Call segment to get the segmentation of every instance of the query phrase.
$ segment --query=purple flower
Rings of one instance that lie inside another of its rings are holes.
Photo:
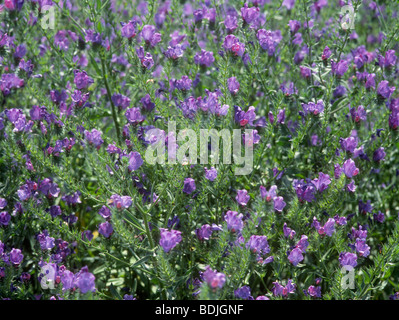
[[[192,80],[187,76],[181,76],[183,77],[179,80],[175,80],[174,85],[177,89],[182,91],[186,91],[190,90],[192,84]]]
[[[97,149],[98,150],[100,148],[104,141],[103,140],[101,137],[101,132],[93,128],[91,132],[87,130],[84,131],[85,138],[89,144],[90,144],[94,145]]]
[[[309,287],[307,291],[307,294],[312,297],[319,297],[320,299],[321,295],[321,287],[317,287],[313,285],[309,286]]]
[[[292,279],[288,279],[287,284],[286,286],[283,286],[276,281],[277,282],[273,282],[274,286],[272,289],[273,294],[276,296],[280,296],[287,297],[289,293],[294,293],[296,289],[296,284],[292,283]]]
[[[254,7],[248,8],[248,4],[246,3],[245,2],[244,7],[241,8],[241,15],[244,22],[250,24],[256,20],[259,16],[259,11],[261,10],[257,7]]]
[[[109,238],[113,232],[113,228],[111,224],[107,221],[102,223],[98,226],[98,232],[104,236],[105,238]]]
[[[353,153],[355,149],[356,148],[358,143],[357,138],[356,138],[352,136],[351,137],[345,138],[346,139],[340,138],[340,141],[341,147],[344,151],[348,151],[352,153]]]
[[[288,25],[292,34],[294,34],[300,29],[301,25],[300,21],[294,20],[289,20],[289,21]]]
[[[200,228],[195,230],[198,239],[201,241],[205,240],[209,240],[211,236],[213,231],[210,225],[209,224],[205,224]]]
[[[294,8],[296,0],[285,0],[282,2],[282,6],[284,6],[288,9],[286,10],[292,10]]]
[[[355,162],[351,159],[349,159],[345,161],[343,165],[343,171],[345,174],[347,178],[351,178],[355,176],[359,173],[359,169],[356,167]]]
[[[225,50],[230,51],[234,54],[233,55],[242,57],[244,53],[245,49],[245,45],[242,43],[240,43],[238,38],[233,35],[227,35],[224,40],[223,47]]]
[[[265,236],[252,235],[246,244],[246,248],[249,248],[253,253],[266,254],[270,252],[269,243],[268,245],[267,237]]]
[[[204,170],[205,168],[205,178],[210,181],[214,181],[217,177],[218,172],[217,171],[214,167],[212,167],[209,169],[208,170],[205,166]]]
[[[306,235],[302,235],[301,238],[296,245],[296,248],[300,249],[304,254],[306,252],[308,245],[309,247],[308,237]]]
[[[7,213],[9,212],[4,211],[0,213],[0,225],[4,226],[8,226],[9,223],[11,219],[11,216]]]
[[[293,186],[300,202],[306,201],[308,202],[312,202],[315,198],[315,193],[316,189],[313,183],[306,183],[303,179],[299,180],[295,179],[293,181]]]
[[[129,165],[128,167],[129,171],[135,171],[142,166],[143,162],[143,161],[139,152],[130,152],[129,155]]]
[[[302,251],[298,248],[294,248],[290,253],[288,257],[288,260],[295,266],[297,266],[299,262],[303,260],[304,258],[302,254]]]
[[[95,277],[92,273],[88,272],[88,268],[87,267],[83,267],[75,276],[74,284],[78,287],[83,294],[84,294],[90,291],[90,292],[94,292],[95,290]]]
[[[254,300],[252,296],[251,295],[251,291],[249,286],[244,286],[236,290],[234,290],[234,294],[236,298],[247,300]]]
[[[20,249],[16,249],[14,248],[10,251],[9,258],[10,262],[14,265],[17,266],[21,263],[24,257]]]
[[[140,111],[140,108],[136,107],[132,107],[134,108],[127,109],[125,113],[125,116],[129,123],[133,124],[131,125],[135,125],[139,124],[145,120],[145,116],[142,115]]]
[[[206,266],[205,270],[202,275],[203,278],[206,283],[213,289],[219,288],[223,288],[224,285],[226,281],[226,277],[225,274],[215,271],[217,270],[213,270],[208,266]]]
[[[61,282],[63,287],[63,291],[70,290],[68,289],[73,289],[75,285],[74,282],[75,276],[72,272],[68,270],[64,270],[60,277]]]
[[[24,80],[19,78],[17,75],[4,73],[1,75],[0,84],[0,89],[3,93],[6,96],[10,94],[11,93],[11,89],[16,88],[20,88],[24,86]]]
[[[250,200],[250,196],[248,195],[248,191],[246,190],[237,190],[237,194],[236,198],[235,198],[239,205],[244,206],[246,206],[249,200]]]
[[[374,73],[372,74],[368,74],[366,77],[365,88],[368,89],[372,88],[375,89],[375,79],[376,75]]]
[[[156,30],[155,26],[151,25],[145,25],[142,30],[141,35],[147,44],[152,46],[153,47],[161,41],[161,34],[154,31]]]
[[[227,15],[225,19],[224,24],[226,28],[228,34],[230,34],[238,27],[237,18],[236,16],[232,15]]]
[[[46,230],[42,233],[38,235],[37,234],[37,239],[40,245],[42,251],[43,250],[50,250],[55,247],[55,239],[51,237],[49,237],[48,233]]]
[[[335,221],[333,218],[329,218],[327,222],[325,223],[323,227],[322,228],[318,220],[314,216],[312,226],[317,230],[320,235],[326,235],[331,237],[332,235],[335,231]]]
[[[162,228],[160,228],[160,235],[161,237],[159,241],[160,246],[163,248],[164,252],[168,253],[171,249],[173,249],[176,245],[182,241],[181,232],[177,230],[172,230],[170,231],[166,229]]]
[[[384,160],[384,159],[386,155],[385,151],[384,153],[384,149],[385,148],[382,147],[378,148],[378,149],[374,151],[373,156],[373,161],[380,162],[378,161]]]
[[[385,57],[381,56],[383,55],[378,55],[378,58],[379,64],[381,67],[390,68],[395,66],[397,59],[396,55],[395,54],[395,50],[388,50],[385,55]]]
[[[184,182],[183,191],[184,193],[189,194],[190,194],[196,190],[195,180],[191,178],[185,178]]]
[[[316,178],[312,181],[314,185],[319,192],[322,192],[327,189],[329,184],[331,183],[330,176],[321,172],[319,174],[319,178]]]
[[[257,32],[256,36],[262,49],[266,50],[267,51],[269,56],[273,56],[275,54],[277,47],[281,41],[282,40],[282,36],[280,31],[278,30],[274,31],[262,29],[261,29]]]
[[[183,56],[184,51],[181,45],[179,44],[175,45],[177,46],[168,46],[167,50],[164,53],[165,57],[172,60],[177,60]]]
[[[324,49],[321,57],[323,61],[327,61],[330,57],[332,54],[332,53],[329,47],[327,45]]]
[[[336,75],[341,77],[345,74],[348,69],[348,63],[346,60],[342,60],[337,63],[336,63],[333,61],[331,61],[331,67],[332,73]]]
[[[295,230],[292,229],[286,226],[288,225],[285,223],[284,222],[283,228],[283,232],[285,237],[292,239],[293,239],[296,233]]]
[[[373,214],[373,216],[374,220],[378,222],[383,223],[385,219],[385,217],[384,212],[383,214],[380,210],[377,214]]]
[[[378,96],[384,99],[389,99],[395,90],[395,87],[389,87],[389,82],[386,80],[384,80],[380,82],[378,86],[377,91]]]
[[[261,186],[260,187],[260,192],[262,199],[266,199],[266,201],[270,202],[273,198],[277,197],[277,186],[275,185],[272,185],[268,192],[265,187]]]
[[[360,256],[367,257],[370,253],[370,248],[366,243],[366,239],[361,239],[357,238],[356,240],[355,247],[356,251],[359,255]]]
[[[357,123],[361,121],[366,121],[367,117],[367,114],[363,106],[361,105],[357,107],[357,111],[355,108],[351,108],[350,111],[351,116],[353,121],[354,121]]]
[[[7,200],[3,198],[0,198],[0,209],[4,209],[7,205]]]
[[[141,64],[144,68],[149,69],[150,69],[153,67],[154,63],[154,61],[151,54],[148,51],[145,55],[144,53],[144,49],[141,45],[137,50],[136,48],[136,53],[141,62]]]
[[[204,66],[209,67],[212,65],[215,60],[214,55],[213,57],[213,52],[202,50],[201,49],[201,53],[197,52],[194,57],[194,63]]]
[[[122,25],[121,31],[121,35],[126,38],[131,39],[136,36],[136,31],[135,27],[136,23],[132,21],[127,22],[129,23],[125,23],[121,22],[121,27]]]
[[[74,70],[74,82],[78,90],[86,89],[88,87],[93,83],[94,83],[94,80],[90,77],[87,75],[86,71]]]
[[[226,215],[224,217],[225,222],[226,220],[228,230],[231,230],[231,232],[235,232],[240,231],[243,229],[243,220],[242,222],[243,215],[240,213],[239,215],[237,212],[233,211],[227,211]]]
[[[107,207],[103,205],[100,209],[98,213],[103,217],[103,218],[108,220],[111,217],[112,213],[111,215],[111,210]]]
[[[119,109],[123,109],[123,110],[128,108],[131,102],[130,98],[127,97],[121,94],[115,94],[113,95],[112,95],[111,99],[115,106],[119,108]]]
[[[286,203],[284,201],[283,197],[279,196],[278,197],[274,197],[273,200],[274,210],[281,212],[282,212],[282,211],[286,205]]]
[[[353,268],[357,266],[357,255],[353,253],[347,252],[341,252],[339,256],[339,261],[342,267],[343,266],[349,266],[353,267]]]
[[[300,66],[300,73],[302,77],[302,78],[309,79],[311,76],[312,71],[308,68],[306,67]]]
[[[240,85],[236,78],[237,77],[232,77],[227,80],[227,82],[228,88],[231,94],[234,95],[239,91]]]

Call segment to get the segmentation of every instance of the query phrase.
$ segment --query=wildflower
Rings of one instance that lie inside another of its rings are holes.
[[[343,165],[343,171],[345,174],[347,178],[351,178],[355,176],[359,173],[359,169],[356,167],[355,162],[351,159],[349,159],[345,161]]]
[[[272,289],[273,294],[276,296],[280,296],[287,297],[289,293],[294,293],[296,289],[296,284],[292,283],[292,279],[288,279],[286,286],[283,286],[277,282],[278,281],[273,282],[274,286]]]
[[[234,293],[235,297],[240,299],[247,300],[254,300],[254,299],[251,295],[251,291],[249,286],[244,286],[242,287],[235,290],[234,289]]]
[[[321,295],[321,287],[316,287],[318,286],[311,285],[307,290],[307,294],[312,297],[319,297],[320,299]]]
[[[214,55],[213,57],[213,52],[207,51],[202,49],[201,52],[197,52],[194,57],[194,63],[202,66],[209,67],[212,65],[215,60]]]
[[[132,205],[132,201],[131,197],[127,196],[120,196],[116,194],[115,194],[111,196],[109,202],[110,205],[117,208],[118,209],[127,209]]]
[[[250,196],[248,195],[248,191],[246,190],[237,190],[237,194],[236,198],[235,198],[239,205],[244,206],[246,206],[249,200],[250,200]]]
[[[267,237],[265,236],[252,235],[248,241],[246,245],[246,248],[249,248],[252,252],[262,254],[266,254],[270,252],[270,250],[269,245],[267,241]]]
[[[378,148],[378,149],[374,151],[373,156],[373,161],[378,162],[382,160],[384,160],[384,159],[386,155],[386,154],[383,147],[382,147]]]
[[[143,162],[144,163],[141,157],[140,153],[136,152],[130,152],[129,155],[129,165],[128,167],[129,171],[135,171],[142,166]]]
[[[341,252],[339,256],[339,261],[342,267],[343,266],[349,266],[353,267],[353,268],[357,266],[357,255],[353,253],[347,252]]]
[[[260,186],[260,192],[262,199],[266,199],[266,201],[270,202],[273,198],[277,197],[277,186],[275,185],[272,185],[268,192],[264,186]]]
[[[193,193],[196,189],[195,180],[191,178],[185,178],[184,182],[183,191],[184,193],[189,194]]]
[[[132,107],[134,108],[127,109],[125,113],[125,116],[126,118],[130,124],[135,125],[139,124],[145,120],[145,116],[142,115],[140,111],[140,108]]]
[[[100,149],[100,148],[104,141],[103,140],[101,137],[101,132],[95,129],[92,129],[92,131],[85,130],[84,133],[86,139],[88,143],[93,145],[98,149],[96,150]]]
[[[287,227],[287,223],[284,223],[283,228],[283,232],[285,237],[288,238],[293,239],[296,233],[295,230],[291,229],[292,228]]]
[[[227,80],[227,82],[228,88],[231,94],[234,95],[239,91],[240,85],[236,78],[237,77],[232,77]]]
[[[226,215],[224,217],[225,222],[226,220],[228,230],[232,230],[230,231],[233,232],[241,231],[243,227],[243,220],[242,222],[243,215],[240,213],[239,215],[237,212],[233,211],[227,211]]]
[[[214,167],[212,167],[209,169],[208,170],[205,166],[204,170],[205,168],[205,178],[210,181],[214,181],[217,177],[218,172],[217,171]]]
[[[86,89],[88,87],[93,83],[94,83],[94,80],[90,77],[87,75],[86,71],[74,70],[74,82],[78,90]]]
[[[173,249],[176,245],[182,241],[181,232],[177,230],[172,230],[170,231],[166,229],[162,228],[160,228],[160,235],[161,237],[159,241],[160,246],[163,248],[164,252],[168,253],[171,249]]]
[[[273,198],[273,202],[274,210],[281,212],[283,212],[282,211],[286,205],[286,203],[284,201],[283,197],[279,196]]]
[[[11,219],[11,216],[7,213],[9,212],[4,211],[0,213],[0,225],[3,226],[8,226],[9,223]]]
[[[136,36],[136,28],[135,30],[136,23],[132,21],[127,22],[129,23],[125,23],[121,22],[122,29],[121,27],[121,33],[122,37],[124,37],[128,39],[131,39]]]
[[[14,248],[10,251],[9,258],[10,262],[15,266],[16,266],[20,265],[24,257],[20,249],[16,249]]]
[[[297,266],[299,262],[301,262],[304,258],[302,254],[302,251],[298,248],[296,248],[292,250],[288,256],[288,260],[295,266]]]
[[[155,26],[151,25],[145,25],[142,30],[141,35],[145,42],[153,47],[161,41],[161,34],[155,32]]]
[[[326,235],[331,237],[332,235],[335,231],[335,220],[331,218],[330,217],[326,223],[325,223],[323,227],[322,228],[318,220],[314,216],[312,226],[317,230],[320,235]]]
[[[107,221],[102,223],[98,226],[98,232],[104,236],[105,238],[109,238],[113,232],[113,228],[111,224]]]
[[[380,82],[377,89],[377,94],[380,98],[385,99],[389,99],[395,90],[395,87],[389,87],[389,82],[385,80],[384,80]]]
[[[74,282],[76,286],[80,289],[80,291],[84,294],[88,292],[94,292],[95,290],[95,276],[91,273],[88,270],[87,266],[81,269],[75,276]]]
[[[202,276],[206,283],[213,289],[219,288],[222,289],[226,281],[226,277],[224,273],[218,272],[216,270],[212,270],[208,265],[204,268],[207,269],[203,272]]]

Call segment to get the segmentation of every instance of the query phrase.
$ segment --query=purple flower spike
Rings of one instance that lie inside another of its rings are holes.
[[[186,178],[184,181],[183,192],[187,194],[191,194],[192,193],[196,190],[195,180],[191,178]]]
[[[243,220],[242,222],[243,215],[240,213],[239,215],[237,212],[233,211],[227,211],[226,215],[224,217],[225,222],[226,220],[228,231],[229,229],[232,233],[233,232],[241,231],[243,227]]]
[[[244,206],[246,206],[249,200],[250,200],[250,196],[248,195],[248,191],[246,190],[237,190],[237,194],[236,198],[235,198],[239,205]]]
[[[339,256],[339,261],[342,267],[343,266],[349,266],[353,268],[357,266],[357,255],[353,253],[347,252],[341,252]]]
[[[206,266],[206,270],[203,272],[202,276],[205,282],[213,289],[219,288],[222,289],[226,281],[226,277],[225,274],[215,271],[217,270],[213,270],[208,266]]]
[[[282,212],[284,208],[286,205],[285,201],[284,203],[284,198],[280,196],[276,197],[273,198],[274,206],[274,210],[281,212]]]
[[[159,243],[162,248],[163,248],[164,252],[168,253],[171,249],[173,249],[176,245],[182,241],[181,232],[177,230],[172,230],[170,231],[166,229],[162,228],[160,228],[160,235],[161,237]]]
[[[98,227],[98,232],[104,236],[105,238],[109,238],[113,232],[113,228],[111,224],[107,221],[103,223],[101,223]]]
[[[294,248],[290,253],[288,257],[288,260],[295,266],[297,266],[299,262],[301,262],[304,258],[302,254],[302,251],[298,248]]]
[[[356,167],[355,162],[351,159],[349,159],[345,161],[343,165],[343,171],[347,178],[351,178],[355,176],[359,173],[359,169]]]

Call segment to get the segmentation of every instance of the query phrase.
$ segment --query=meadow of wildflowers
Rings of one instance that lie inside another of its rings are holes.
[[[399,300],[399,2],[362,0],[208,0],[198,1],[170,0],[5,0],[0,2],[0,299],[9,300],[188,300],[218,299],[259,300],[379,300]]]

